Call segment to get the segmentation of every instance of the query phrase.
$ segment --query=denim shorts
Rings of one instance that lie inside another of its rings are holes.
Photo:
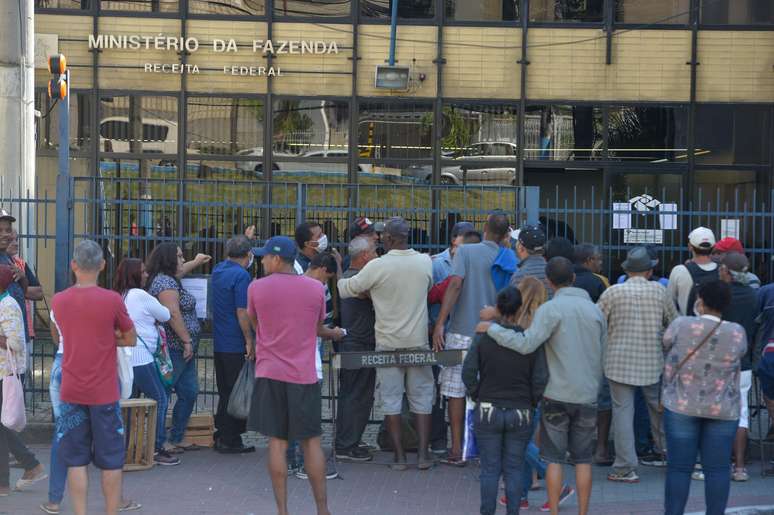
[[[60,402],[60,415],[56,421],[56,438],[58,438],[60,458],[67,467],[85,466],[92,462],[101,470],[115,470],[122,469],[125,461],[124,432],[122,416],[118,402],[101,405],[83,405]]]
[[[567,403],[544,398],[540,430],[541,438],[541,455],[548,463],[567,463],[567,453],[569,452],[572,464],[589,464],[593,462],[594,440],[596,434],[597,406],[592,404],[579,404]]]

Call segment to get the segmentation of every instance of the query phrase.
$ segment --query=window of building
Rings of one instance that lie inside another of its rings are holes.
[[[671,162],[686,163],[688,156],[687,143],[688,117],[686,107],[647,107],[625,106],[623,107],[610,107],[609,112],[608,139],[608,158],[613,160],[628,161],[645,161],[655,163]]]
[[[398,4],[398,17],[404,19],[430,19],[435,17],[435,0],[400,0]],[[360,13],[362,17],[389,20],[391,17],[392,0],[360,0]]]
[[[604,0],[532,0],[529,5],[529,17],[531,21],[546,22],[600,22],[603,20],[604,8]]]
[[[636,0],[616,0],[615,7],[615,22],[620,23],[653,24],[687,24],[689,21],[690,7],[690,0],[650,0],[646,1]]]
[[[169,156],[177,155],[179,138],[178,129],[177,98],[169,96],[142,96],[133,95],[127,96],[101,97],[99,105],[99,151],[108,153],[159,154],[159,165],[170,163]]]
[[[699,104],[696,110],[696,137],[695,148],[696,162],[702,164],[721,164],[725,165],[748,164],[769,164],[772,141],[771,126],[771,109],[762,106],[733,104]]]
[[[64,9],[87,10],[91,8],[92,0],[35,0],[35,9]]]
[[[208,0],[189,0],[189,12],[193,14],[228,15],[260,16],[265,14],[265,0],[220,0],[216,1]]]
[[[485,22],[514,21],[519,19],[519,0],[483,0],[479,1],[461,0],[445,0],[445,15],[447,20],[460,21]]]
[[[358,115],[359,154],[361,159],[387,160],[402,159],[432,159],[432,149],[433,105],[429,102],[418,102],[408,101],[394,102],[362,101]]]
[[[713,25],[735,25],[768,24],[774,23],[774,3],[770,0],[701,0],[700,11],[700,20],[702,24]]]
[[[441,129],[441,149],[442,157],[452,159],[475,156],[501,156],[507,159],[515,159],[518,129],[518,106],[512,105],[480,104],[450,104],[443,107],[443,125]]]
[[[351,13],[351,0],[274,0],[274,15],[278,17],[324,17],[328,18],[339,17],[349,17]]]
[[[179,9],[179,0],[100,0],[99,6],[102,11],[118,11],[141,12],[149,12],[153,13],[162,12],[177,12]]]
[[[293,99],[279,99],[274,102],[273,115],[273,143],[274,161],[279,160],[283,157],[303,157],[311,159],[330,158],[347,158],[349,150],[349,112],[348,103],[344,101]]]
[[[236,155],[255,158],[259,163],[262,159],[263,153],[264,101],[260,98],[192,97],[187,99],[187,109],[186,146],[188,154]]]
[[[92,127],[93,98],[90,93],[82,93],[72,90],[69,98],[70,106],[70,121],[69,128],[70,148],[71,152],[88,152],[91,143]],[[37,90],[36,95],[36,110],[40,111],[42,115],[36,122],[36,140],[38,149],[59,149],[59,115],[61,106],[50,99],[45,90]]]
[[[525,128],[524,157],[528,160],[578,160],[601,159],[603,154],[603,121],[601,108],[582,105],[546,105],[542,106],[528,106],[524,120]]]

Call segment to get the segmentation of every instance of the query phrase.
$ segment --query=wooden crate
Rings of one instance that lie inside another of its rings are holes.
[[[123,470],[128,471],[147,470],[154,466],[154,457],[157,421],[157,402],[152,399],[128,399],[119,401],[126,435],[126,455]]]
[[[199,446],[206,447],[212,447],[214,444],[214,415],[210,412],[203,412],[192,414],[185,432],[184,439]],[[171,417],[168,417],[166,423],[167,428],[172,427],[172,422]]]

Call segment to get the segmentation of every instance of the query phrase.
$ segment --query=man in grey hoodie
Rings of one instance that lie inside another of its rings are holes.
[[[591,301],[587,292],[572,286],[575,279],[573,265],[567,258],[557,257],[550,260],[546,267],[547,282],[555,292],[553,299],[540,307],[530,328],[523,332],[507,329],[494,323],[481,323],[478,329],[484,331],[499,344],[522,354],[529,354],[545,343],[545,350],[549,374],[549,381],[544,393],[541,426],[541,455],[549,464],[546,478],[549,502],[552,514],[558,513],[562,483],[563,466],[568,450],[575,465],[580,514],[585,515],[588,511],[592,482],[593,440],[596,429],[596,402],[603,371],[603,357],[607,334],[606,320],[599,308]]]

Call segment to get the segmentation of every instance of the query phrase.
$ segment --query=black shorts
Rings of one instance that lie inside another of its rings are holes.
[[[266,378],[256,378],[254,387],[250,412],[247,423],[247,429],[258,432],[266,436],[289,441],[299,441],[320,436],[322,432],[321,425],[321,387],[320,383],[308,384],[294,384]]]
[[[596,435],[597,411],[597,406],[593,404],[579,404],[567,403],[544,398],[542,405],[542,413],[540,430],[541,436],[541,455],[548,463],[566,463],[568,451],[573,464],[590,464],[593,460],[594,446],[593,442]]]
[[[56,437],[58,441],[59,457],[67,467],[76,467],[85,466],[92,462],[101,470],[115,470],[122,469],[125,461],[124,430],[119,402],[101,405],[84,405],[61,402],[60,415],[56,421]]]

